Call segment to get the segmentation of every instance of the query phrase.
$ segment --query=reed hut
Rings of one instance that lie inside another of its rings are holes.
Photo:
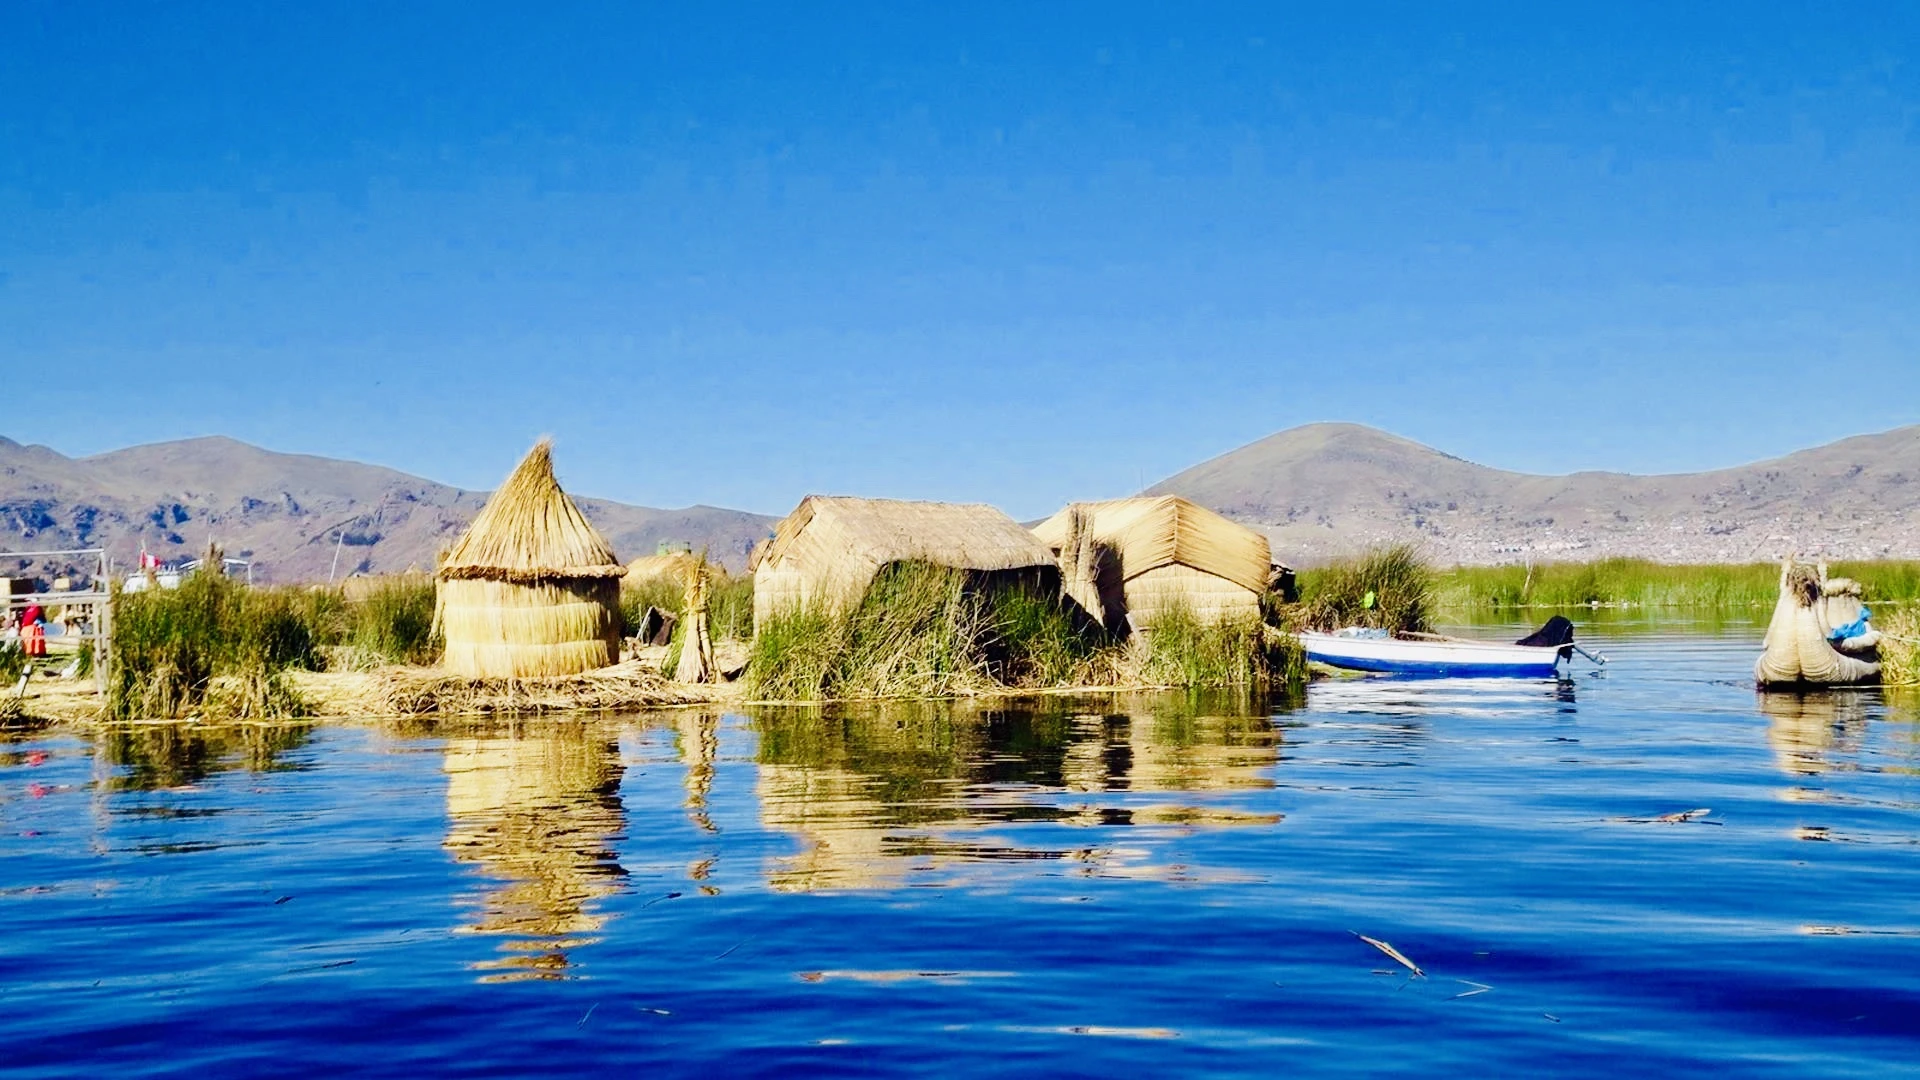
[[[445,669],[461,676],[501,678],[570,675],[617,663],[620,643],[619,578],[626,572],[605,540],[558,484],[551,465],[550,440],[541,440],[499,488],[439,566],[436,617],[445,638]]]
[[[755,623],[757,629],[774,613],[820,603],[836,609],[858,603],[880,570],[895,563],[918,561],[973,572],[985,578],[1015,579],[1025,576],[1044,586],[1056,582],[1058,572],[1052,552],[1000,510],[983,504],[960,504],[810,495],[779,523],[772,539],[756,550],[753,558]]]
[[[628,562],[625,582],[629,587],[660,579],[669,580],[677,585],[684,586],[696,566],[703,562],[702,557],[686,551],[680,551],[644,556]]]
[[[1036,527],[1033,533],[1060,558],[1069,594],[1112,629],[1147,630],[1165,611],[1182,606],[1204,623],[1259,616],[1261,598],[1267,590],[1273,568],[1268,540],[1263,535],[1181,497],[1169,495],[1072,504]]]

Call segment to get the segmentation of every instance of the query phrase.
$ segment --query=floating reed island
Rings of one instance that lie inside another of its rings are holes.
[[[1434,572],[1411,546],[1384,548],[1300,575],[1300,598],[1261,534],[1176,495],[1073,503],[1030,530],[992,506],[808,495],[754,549],[741,575],[688,548],[624,561],[561,486],[545,439],[535,444],[433,568],[321,588],[255,588],[212,575],[116,598],[105,702],[77,693],[21,697],[0,709],[0,723],[14,724],[41,708],[117,719],[407,715],[642,708],[723,700],[804,701],[976,696],[1176,687],[1294,687],[1307,677],[1295,629],[1364,626],[1404,633],[1430,631],[1435,610],[1578,604],[1753,606],[1761,590],[1755,567],[1677,567],[1629,561]],[[1920,683],[1920,615],[1909,608],[1878,624],[1877,656],[1834,632],[1866,613],[1862,600],[1920,598],[1920,563],[1847,564],[1862,588],[1816,568],[1790,566],[1766,594],[1779,602],[1756,681],[1797,687],[1872,680]]]
[[[1263,624],[1260,600],[1270,573],[1263,537],[1249,540],[1223,528],[1187,544],[1182,523],[1200,519],[1160,500],[1141,500],[1143,515],[1116,508],[1103,535],[1098,511],[1069,508],[1073,527],[1054,544],[990,506],[811,496],[796,507],[754,557],[755,635],[746,677],[749,695],[770,700],[961,696],[1062,690],[1297,682],[1305,671],[1291,637]],[[1249,551],[1259,552],[1259,572],[1252,572]],[[1147,523],[1128,531],[1136,516]]]

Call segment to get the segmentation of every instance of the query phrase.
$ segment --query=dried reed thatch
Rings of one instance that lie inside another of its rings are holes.
[[[572,675],[535,678],[477,678],[418,668],[390,667],[369,674],[366,685],[353,702],[354,712],[398,716],[513,713],[546,713],[576,710],[624,710],[710,701],[710,692],[674,684],[649,665],[632,661]]]
[[[1072,504],[1035,528],[1033,533],[1059,556],[1070,592],[1087,610],[1117,630],[1123,620],[1136,629],[1149,629],[1162,614],[1178,608],[1206,623],[1260,615],[1260,600],[1267,588],[1273,565],[1267,538],[1177,495]],[[1100,554],[1100,565],[1091,571],[1084,565],[1090,543]],[[1072,593],[1076,586],[1091,595]]]
[[[1846,579],[1827,579],[1824,565],[1814,567],[1791,558],[1783,561],[1778,601],[1763,643],[1763,653],[1755,665],[1755,681],[1762,688],[1797,688],[1877,682],[1882,671],[1870,644],[1865,652],[1853,656],[1836,649],[1830,638],[1835,625],[1828,620],[1830,611],[1853,618],[1859,611],[1859,587]]]
[[[694,566],[705,561],[703,557],[690,552],[683,551],[641,557],[628,562],[625,581],[628,586],[656,579],[668,579],[680,583],[685,582]]]
[[[1033,573],[1036,579],[1051,580],[1058,572],[1052,552],[1000,510],[983,504],[956,504],[845,497],[809,496],[780,523],[772,540],[756,552],[754,567],[755,626],[762,626],[776,612],[820,604],[839,609],[858,602],[881,568],[909,561],[980,573]]]
[[[618,660],[621,628],[618,601],[619,578],[626,572],[605,540],[559,486],[552,470],[550,441],[542,439],[498,489],[439,567],[437,618],[445,640],[445,667],[450,673],[475,679],[570,675],[614,664]]]
[[[709,580],[708,567],[703,557],[687,569],[684,609],[685,619],[681,650],[674,677],[677,682],[697,684],[715,682],[715,668],[708,607]]]

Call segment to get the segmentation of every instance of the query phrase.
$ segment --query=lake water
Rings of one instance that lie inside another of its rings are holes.
[[[1757,628],[1651,634],[1605,625],[1588,636],[1614,659],[1605,671],[1559,682],[1352,681],[1315,684],[1299,702],[1180,696],[1021,705],[679,713],[477,726],[130,729],[96,741],[51,734],[0,744],[0,1071],[22,1075],[180,1073],[566,1074],[638,1067],[678,1073],[1175,1074],[1289,1073],[1858,1075],[1917,1071],[1920,1040],[1920,706],[1871,692],[1761,698],[1747,685]],[[1358,935],[1391,945],[1420,976]]]

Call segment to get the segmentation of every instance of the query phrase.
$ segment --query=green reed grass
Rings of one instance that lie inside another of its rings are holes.
[[[1779,567],[1776,563],[1720,564],[1666,564],[1640,559],[1616,558],[1589,562],[1543,563],[1531,566],[1461,567],[1438,576],[1435,605],[1450,610],[1504,610],[1531,607],[1621,606],[1667,608],[1770,609],[1777,599]],[[1830,575],[1855,578],[1864,585],[1869,602],[1920,600],[1920,561],[1870,560],[1829,564]]]
[[[12,686],[26,670],[29,662],[23,648],[15,641],[0,642],[0,683],[4,683],[7,688]]]
[[[1257,618],[1211,626],[1177,611],[1134,644],[1115,641],[1052,592],[1027,584],[979,585],[971,574],[921,563],[902,563],[885,569],[858,606],[843,613],[815,607],[777,613],[762,626],[754,641],[748,671],[748,691],[761,699],[807,701],[838,698],[943,697],[1000,690],[1102,685],[1250,685],[1274,679],[1304,681],[1304,658],[1290,636],[1269,631]]]
[[[1250,618],[1208,622],[1197,619],[1188,611],[1177,606],[1160,613],[1144,638],[1145,654],[1139,668],[1139,680],[1148,684],[1187,687],[1253,685],[1273,680],[1284,682],[1305,680],[1305,655],[1290,636],[1281,637],[1270,647],[1266,628],[1259,619]]]
[[[381,585],[359,600],[345,603],[342,610],[344,625],[342,643],[364,656],[372,656],[396,664],[430,665],[438,661],[442,643],[435,631],[435,584],[429,580],[396,579]],[[316,611],[326,608],[325,600],[315,600]]]
[[[280,672],[293,667],[316,669],[320,666],[319,646],[304,596],[292,589],[254,589],[215,575],[195,574],[176,588],[116,597],[106,712],[117,719],[176,717],[197,711],[242,717],[294,715],[301,705],[279,678]]]
[[[1302,573],[1298,578],[1301,596],[1297,617],[1307,628],[1329,630],[1351,626],[1381,628],[1401,632],[1429,632],[1437,582],[1434,572],[1412,546],[1403,544],[1374,549],[1361,556]]]

